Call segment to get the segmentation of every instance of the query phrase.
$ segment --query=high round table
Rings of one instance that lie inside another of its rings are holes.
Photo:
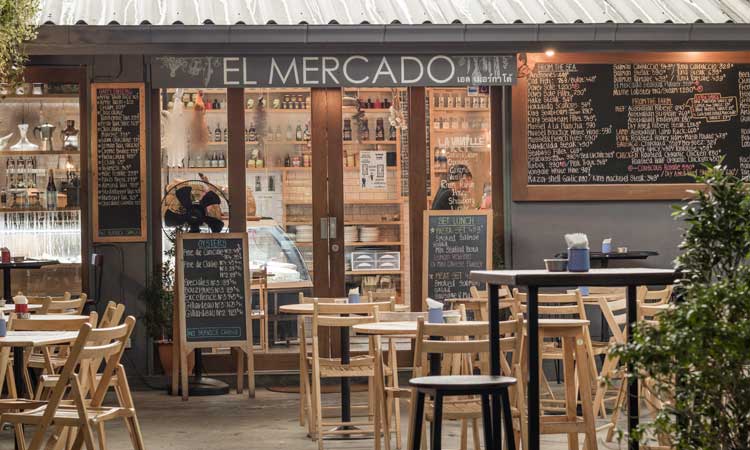
[[[3,271],[3,298],[7,301],[12,301],[11,282],[11,273],[13,269],[39,269],[45,266],[50,265],[59,264],[59,261],[55,260],[40,260],[30,259],[18,262],[0,263],[0,267]]]

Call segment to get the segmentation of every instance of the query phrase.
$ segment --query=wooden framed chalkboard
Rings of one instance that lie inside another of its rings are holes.
[[[469,298],[472,284],[468,277],[472,270],[487,270],[491,268],[492,260],[492,213],[488,210],[433,210],[424,212],[423,221],[423,268],[422,272],[423,290],[426,296],[441,301],[451,298]]]
[[[145,89],[143,83],[92,83],[91,89],[92,115],[92,126],[91,167],[93,186],[92,193],[94,242],[127,242],[147,240],[146,216],[146,156],[145,152],[146,138]]]
[[[701,170],[703,163],[717,163],[721,158],[733,173],[742,176],[750,175],[750,55],[746,52],[667,52],[653,53],[559,54],[550,58],[543,54],[520,55],[518,84],[514,87],[512,99],[513,119],[512,185],[514,201],[637,200],[669,200],[687,197],[686,189],[696,189],[689,174]]]
[[[249,269],[248,240],[246,233],[180,233],[176,240],[176,310],[179,340],[179,363],[181,374],[181,386],[187,387],[187,357],[192,350],[198,348],[232,347],[241,349],[247,357],[249,395],[254,396],[254,385],[253,340],[251,318],[251,281]],[[173,370],[173,391],[177,379],[176,366]],[[187,399],[188,388],[183,388],[183,398]]]

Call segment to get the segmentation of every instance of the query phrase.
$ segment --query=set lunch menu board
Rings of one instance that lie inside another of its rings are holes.
[[[248,326],[249,280],[248,272],[247,235],[243,233],[223,233],[205,234],[179,234],[177,241],[178,296],[180,309],[181,333],[187,343],[214,342],[246,342],[249,338]]]
[[[671,61],[668,56],[640,62],[627,62],[621,57],[615,62],[588,57],[584,63],[576,62],[571,55],[566,61],[544,62],[543,58],[530,60],[526,77],[514,94],[514,110],[518,104],[524,112],[513,138],[523,146],[515,149],[523,160],[514,159],[514,170],[526,168],[514,174],[514,200],[678,199],[686,197],[685,190],[693,180],[690,174],[701,170],[705,163],[723,162],[737,176],[750,176],[750,63]]]
[[[140,83],[93,83],[92,88],[92,131],[93,202],[94,242],[129,241],[146,241],[146,212],[145,97],[144,85]]]
[[[469,275],[472,270],[487,270],[491,268],[492,248],[492,228],[491,211],[452,210],[450,211],[424,211],[424,217],[423,290],[429,298],[442,301],[446,299],[470,297],[470,288],[473,284],[469,279]]]

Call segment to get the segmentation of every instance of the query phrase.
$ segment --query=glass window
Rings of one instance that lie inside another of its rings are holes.
[[[0,87],[0,95],[6,96],[0,103],[0,246],[8,248],[12,257],[52,259],[62,263],[35,270],[13,271],[11,293],[22,291],[28,295],[79,293],[81,289],[81,214],[79,198],[81,180],[79,136],[80,119],[79,84],[34,83],[24,84],[9,93],[5,87]]]

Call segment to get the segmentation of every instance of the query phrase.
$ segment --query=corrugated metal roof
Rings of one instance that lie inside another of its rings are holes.
[[[314,25],[337,24],[449,24],[453,23],[472,24],[491,23],[495,24],[596,23],[750,23],[750,0],[41,0],[41,11],[38,18],[38,24],[73,25],[79,24],[98,25],[118,24],[123,25],[170,25],[174,24],[195,25],[207,24],[222,25],[258,25],[271,24],[286,25],[305,24]]]

